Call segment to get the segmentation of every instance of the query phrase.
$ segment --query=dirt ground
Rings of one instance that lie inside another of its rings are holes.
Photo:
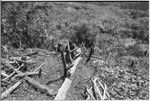
[[[85,87],[84,85],[86,84],[90,86],[91,84],[90,77],[96,72],[95,76],[99,77],[101,78],[101,82],[106,83],[109,89],[108,89],[111,96],[111,99],[140,99],[138,98],[144,99],[148,99],[148,77],[146,76],[148,72],[144,71],[140,72],[144,75],[138,75],[131,71],[132,69],[126,67],[124,68],[118,66],[117,67],[115,63],[112,67],[107,66],[106,64],[101,62],[101,64],[95,63],[94,64],[95,59],[93,57],[90,62],[85,64],[85,59],[82,60],[79,64],[73,78],[74,78],[71,87],[67,93],[66,101],[67,100],[84,100],[84,91]],[[61,87],[63,80],[62,81],[63,71],[63,67],[61,59],[59,55],[57,56],[52,54],[50,55],[45,56],[39,55],[33,56],[32,59],[36,60],[36,63],[30,65],[28,69],[30,71],[32,71],[42,64],[43,62],[47,62],[46,63],[41,69],[42,69],[41,75],[42,74],[40,77],[36,76],[31,76],[33,79],[50,88],[50,89],[54,89],[56,92]],[[23,80],[22,84],[8,96],[5,100],[50,100],[54,99],[55,96],[50,96],[33,87],[33,86]],[[16,81],[13,82],[17,82],[17,79]]]

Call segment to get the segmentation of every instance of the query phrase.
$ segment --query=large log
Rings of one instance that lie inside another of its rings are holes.
[[[21,84],[21,81],[19,81],[16,83],[7,90],[1,94],[1,100],[5,98],[13,91]]]
[[[61,87],[58,91],[57,96],[56,94],[55,100],[61,100],[59,99],[64,100],[66,97],[67,91],[68,91],[71,85],[72,81],[71,79],[67,78],[66,78],[63,83]]]
[[[73,66],[69,71],[71,75],[70,77],[65,79],[62,85],[58,91],[57,96],[56,94],[55,100],[59,100],[57,99],[61,100],[59,99],[64,100],[66,97],[67,91],[68,91],[71,85],[72,81],[72,77],[75,72],[76,68],[79,63],[79,62],[82,58],[83,57],[79,57],[74,61],[73,65],[74,64]]]

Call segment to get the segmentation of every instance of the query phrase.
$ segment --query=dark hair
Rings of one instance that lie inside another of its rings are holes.
[[[88,25],[84,23],[82,24],[76,25],[74,28],[75,32],[75,36],[70,40],[74,41],[72,42],[78,45],[81,45],[79,44],[84,43],[86,48],[88,48],[92,46],[92,44],[93,46],[95,42],[95,38],[96,36],[94,32],[91,32],[94,30],[91,25]]]

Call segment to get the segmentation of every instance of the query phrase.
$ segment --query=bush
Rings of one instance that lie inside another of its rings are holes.
[[[80,23],[75,26],[73,28],[75,32],[75,33],[71,40],[76,44],[78,45],[82,43],[85,43],[85,47],[88,48],[92,46],[94,43],[95,45],[96,39],[96,35],[99,33],[96,25],[92,24]]]

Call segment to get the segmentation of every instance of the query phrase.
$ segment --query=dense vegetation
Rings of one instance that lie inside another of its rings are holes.
[[[148,2],[2,2],[1,9],[2,7],[1,20],[1,44],[9,46],[13,49],[30,48],[38,48],[47,50],[52,51],[52,39],[59,40],[66,39],[71,40],[77,45],[81,43],[81,41],[85,42],[89,46],[90,42],[94,42],[96,46],[95,53],[98,56],[104,58],[110,63],[106,64],[86,64],[87,67],[92,68],[96,67],[98,72],[97,75],[108,85],[110,94],[113,99],[149,99],[149,90],[148,92],[149,84],[149,61],[148,63],[149,55],[149,21],[148,6]],[[77,99],[72,96],[71,99]],[[140,5],[144,5],[142,9]],[[89,71],[93,71],[93,69],[89,69]]]

